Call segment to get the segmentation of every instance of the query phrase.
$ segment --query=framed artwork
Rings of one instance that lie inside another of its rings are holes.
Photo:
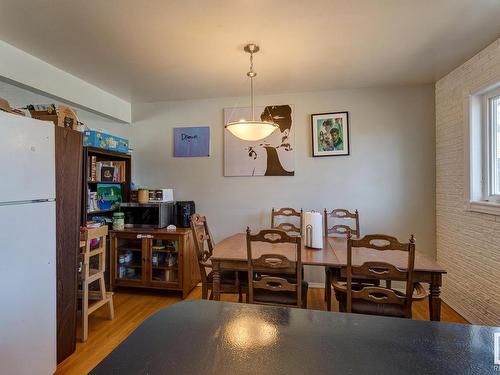
[[[312,136],[312,151],[313,157],[330,156],[349,155],[349,135],[348,112],[330,112],[332,113],[311,114]]]
[[[258,141],[247,141],[239,139],[228,130],[224,128],[224,176],[294,176],[294,140],[295,130],[293,120],[293,105],[288,105],[255,106],[255,116],[262,120],[273,121],[280,127],[267,137]],[[252,118],[252,112],[251,107],[241,107],[237,108],[224,108],[224,122],[237,121],[243,118],[248,119]]]
[[[210,128],[208,127],[190,127],[174,128],[174,157],[208,157],[210,153]]]

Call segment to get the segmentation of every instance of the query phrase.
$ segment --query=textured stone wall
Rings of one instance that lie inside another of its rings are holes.
[[[500,217],[481,213],[466,211],[464,187],[466,186],[464,145],[465,115],[464,99],[468,96],[471,89],[475,89],[496,79],[500,82],[500,38],[492,44],[436,83],[436,204],[437,226],[437,261],[449,271],[444,278],[442,296],[445,302],[473,323],[500,326]]]

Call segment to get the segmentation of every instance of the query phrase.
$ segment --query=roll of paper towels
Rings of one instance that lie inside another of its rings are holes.
[[[312,211],[313,212],[304,212],[304,228],[305,242],[305,246],[313,248],[322,249],[323,247],[323,238],[322,217],[321,213]]]

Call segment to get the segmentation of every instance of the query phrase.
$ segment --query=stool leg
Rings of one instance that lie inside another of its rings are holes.
[[[86,342],[88,337],[88,313],[89,291],[89,285],[87,281],[83,279],[82,284],[82,314],[81,312],[82,325],[81,340],[82,342]]]
[[[101,297],[102,300],[106,299],[106,293],[105,284],[104,275],[103,275],[99,277],[99,285]]]
[[[114,312],[112,295],[108,296],[106,292],[104,274],[99,278],[100,291],[101,293],[101,299],[105,299],[109,302],[107,302],[108,312],[108,318],[111,320],[115,319],[114,318]]]
[[[114,311],[113,300],[113,296],[111,296],[109,297],[108,306],[108,316],[110,320],[113,320],[114,318]]]

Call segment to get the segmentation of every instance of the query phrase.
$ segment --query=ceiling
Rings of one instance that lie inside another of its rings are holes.
[[[256,94],[267,94],[435,82],[500,36],[500,0],[256,0],[105,0],[0,0],[0,39],[109,92],[132,102],[154,101],[248,95],[250,88],[245,74],[248,69],[248,55],[242,51],[244,43],[257,42],[262,50],[255,57],[255,68],[258,73],[255,84]]]

